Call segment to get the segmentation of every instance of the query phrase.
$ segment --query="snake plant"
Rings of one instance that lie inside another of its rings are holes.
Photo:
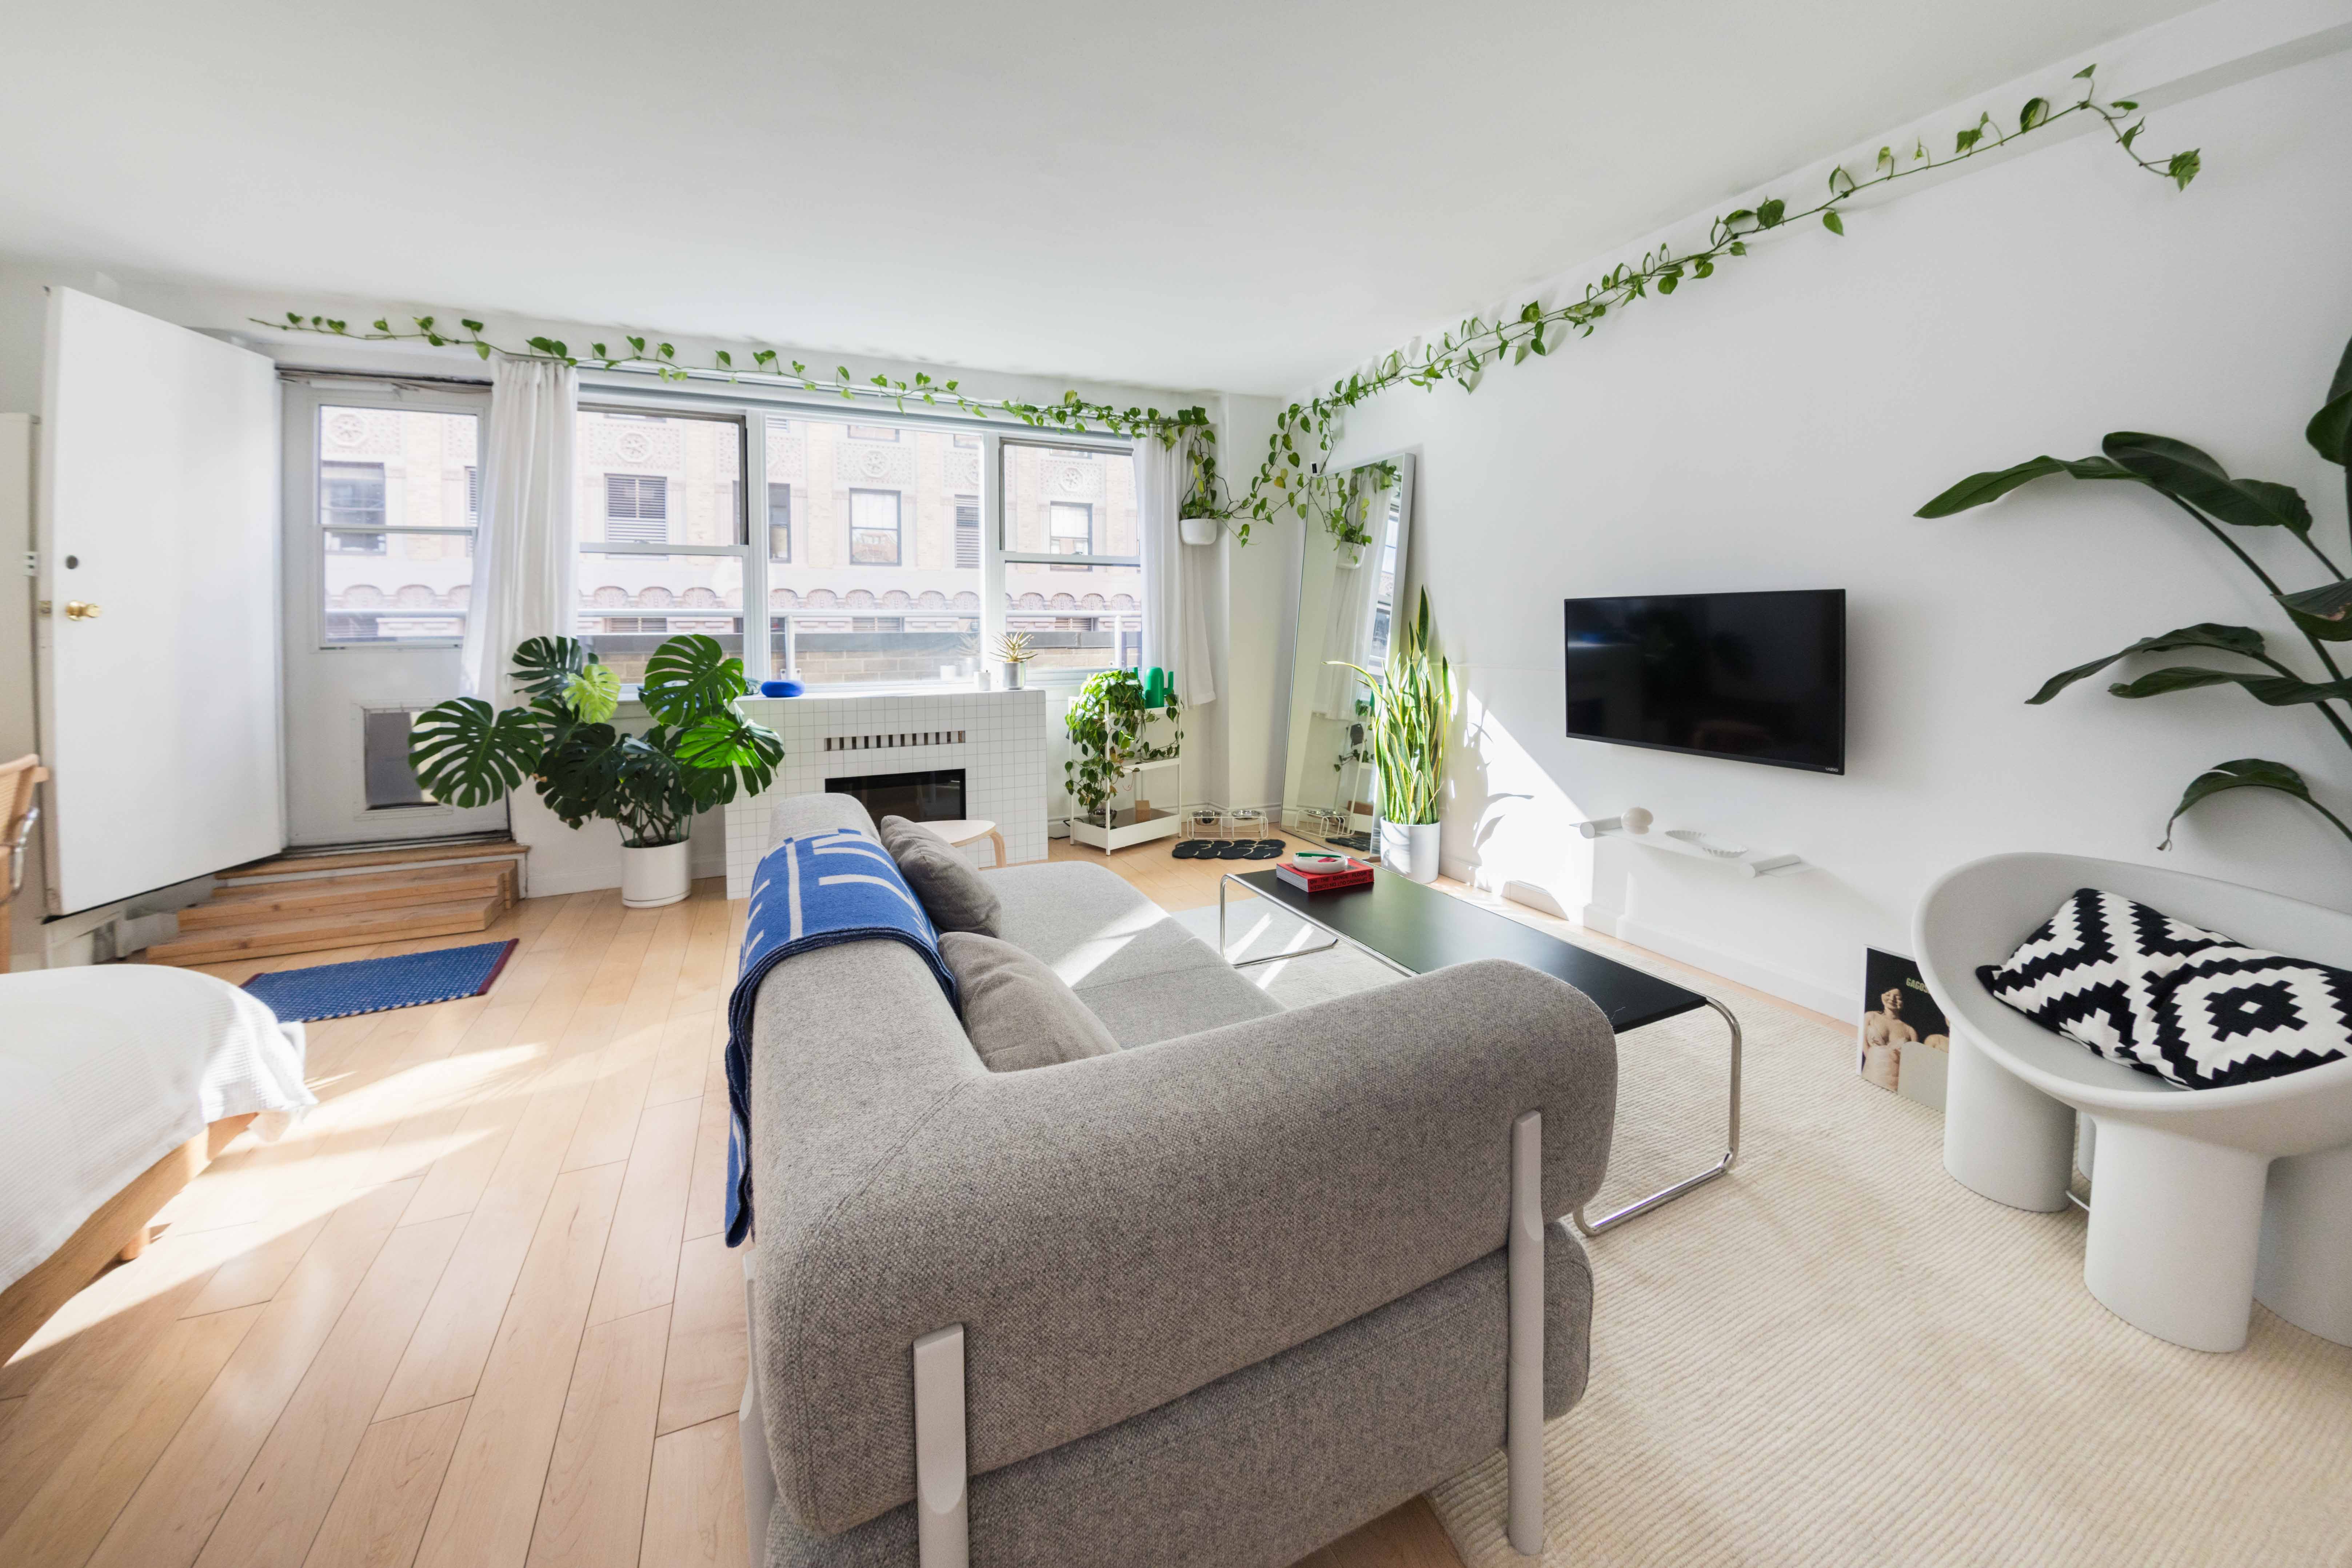
[[[1416,616],[1403,628],[1379,675],[1347,661],[1329,661],[1355,670],[1370,686],[1370,733],[1378,782],[1378,806],[1382,820],[1400,825],[1425,825],[1438,822],[1445,744],[1453,716],[1453,695],[1448,661],[1433,653],[1426,588],[1420,593]]]

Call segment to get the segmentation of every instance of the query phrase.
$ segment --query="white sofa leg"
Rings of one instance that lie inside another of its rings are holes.
[[[2288,1322],[2338,1344],[2352,1345],[2352,1144],[2342,1148],[2274,1161],[2270,1170],[2255,1289],[2256,1299]]]
[[[1515,1119],[1511,1146],[1511,1208],[1507,1238],[1507,1536],[1514,1550],[1528,1556],[1540,1555],[1545,1545],[1543,1434],[1545,1230],[1541,1189],[1541,1113],[1530,1110]]]
[[[743,1478],[747,1538],[754,1561],[763,1561],[768,1526],[775,1498],[775,1487],[765,1436],[763,1415],[754,1369],[747,1372],[747,1382],[739,1412],[739,1443]],[[751,1322],[753,1265],[752,1249],[747,1246],[742,1249],[747,1304],[747,1327]]]
[[[969,1557],[968,1475],[963,1328],[959,1324],[929,1332],[913,1342],[914,1413],[917,1470],[916,1489],[919,1568],[967,1568]]]
[[[2009,1074],[1959,1029],[1950,1037],[1944,1149],[1946,1169],[1956,1180],[1982,1195],[2016,1208],[2052,1213],[2066,1207],[2075,1131],[2075,1111]]]
[[[2095,1298],[2128,1322],[2169,1342],[2200,1351],[2234,1352],[2245,1342],[2252,1307],[2268,1164],[2267,1158],[2109,1117],[2101,1123],[2085,1257],[2084,1280]]]

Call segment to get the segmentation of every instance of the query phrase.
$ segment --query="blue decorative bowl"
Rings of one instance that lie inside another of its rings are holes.
[[[804,690],[803,683],[795,680],[781,679],[765,681],[760,687],[761,695],[771,698],[792,698],[801,696]]]

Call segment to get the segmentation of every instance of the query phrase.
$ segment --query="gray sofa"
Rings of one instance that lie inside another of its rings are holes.
[[[1489,1455],[1505,1442],[1507,1226],[1514,1119],[1542,1111],[1543,1413],[1563,1415],[1584,1390],[1591,1289],[1584,1251],[1560,1217],[1595,1194],[1607,1163],[1615,1094],[1614,1037],[1595,1005],[1570,986],[1511,963],[1476,963],[1287,1013],[1108,868],[1063,861],[984,873],[1003,901],[1002,936],[1052,965],[1118,1038],[1118,1054],[1002,1075],[984,1069],[922,959],[898,942],[856,942],[799,955],[774,968],[757,996],[751,1097],[758,1229],[747,1260],[752,1352],[742,1437],[754,1559],[774,1568],[916,1568],[918,1531],[913,1342],[962,1325],[970,1561],[983,1567],[1098,1564],[1279,1568]],[[873,826],[852,797],[803,795],[774,807],[774,836]]]

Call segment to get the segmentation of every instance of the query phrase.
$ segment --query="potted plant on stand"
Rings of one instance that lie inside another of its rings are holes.
[[[1420,594],[1416,616],[1406,626],[1379,675],[1348,663],[1370,687],[1372,752],[1377,773],[1381,855],[1383,864],[1416,881],[1430,882],[1438,875],[1440,801],[1445,740],[1452,721],[1453,700],[1448,663],[1441,655],[1433,662],[1426,589]]]
[[[1109,851],[1175,833],[1181,820],[1174,811],[1151,812],[1139,789],[1128,821],[1120,822],[1112,804],[1122,786],[1144,766],[1175,763],[1181,757],[1181,700],[1171,687],[1163,688],[1156,699],[1141,676],[1129,668],[1101,670],[1087,679],[1064,717],[1073,752],[1065,764],[1066,788],[1077,808],[1069,824],[1072,840]],[[1147,740],[1149,721],[1164,716],[1172,732],[1164,742]]]
[[[715,638],[691,634],[667,639],[648,660],[638,694],[654,722],[641,734],[626,734],[612,722],[622,695],[618,675],[576,638],[539,637],[522,643],[514,655],[513,682],[528,703],[499,711],[478,698],[454,698],[421,713],[411,731],[410,764],[420,783],[436,799],[468,809],[497,802],[530,777],[541,800],[570,827],[593,817],[614,822],[622,834],[623,903],[642,909],[682,901],[690,890],[688,838],[696,814],[767,786],[784,751],[775,733],[741,717],[733,703],[751,691],[740,659],[728,657]]]

